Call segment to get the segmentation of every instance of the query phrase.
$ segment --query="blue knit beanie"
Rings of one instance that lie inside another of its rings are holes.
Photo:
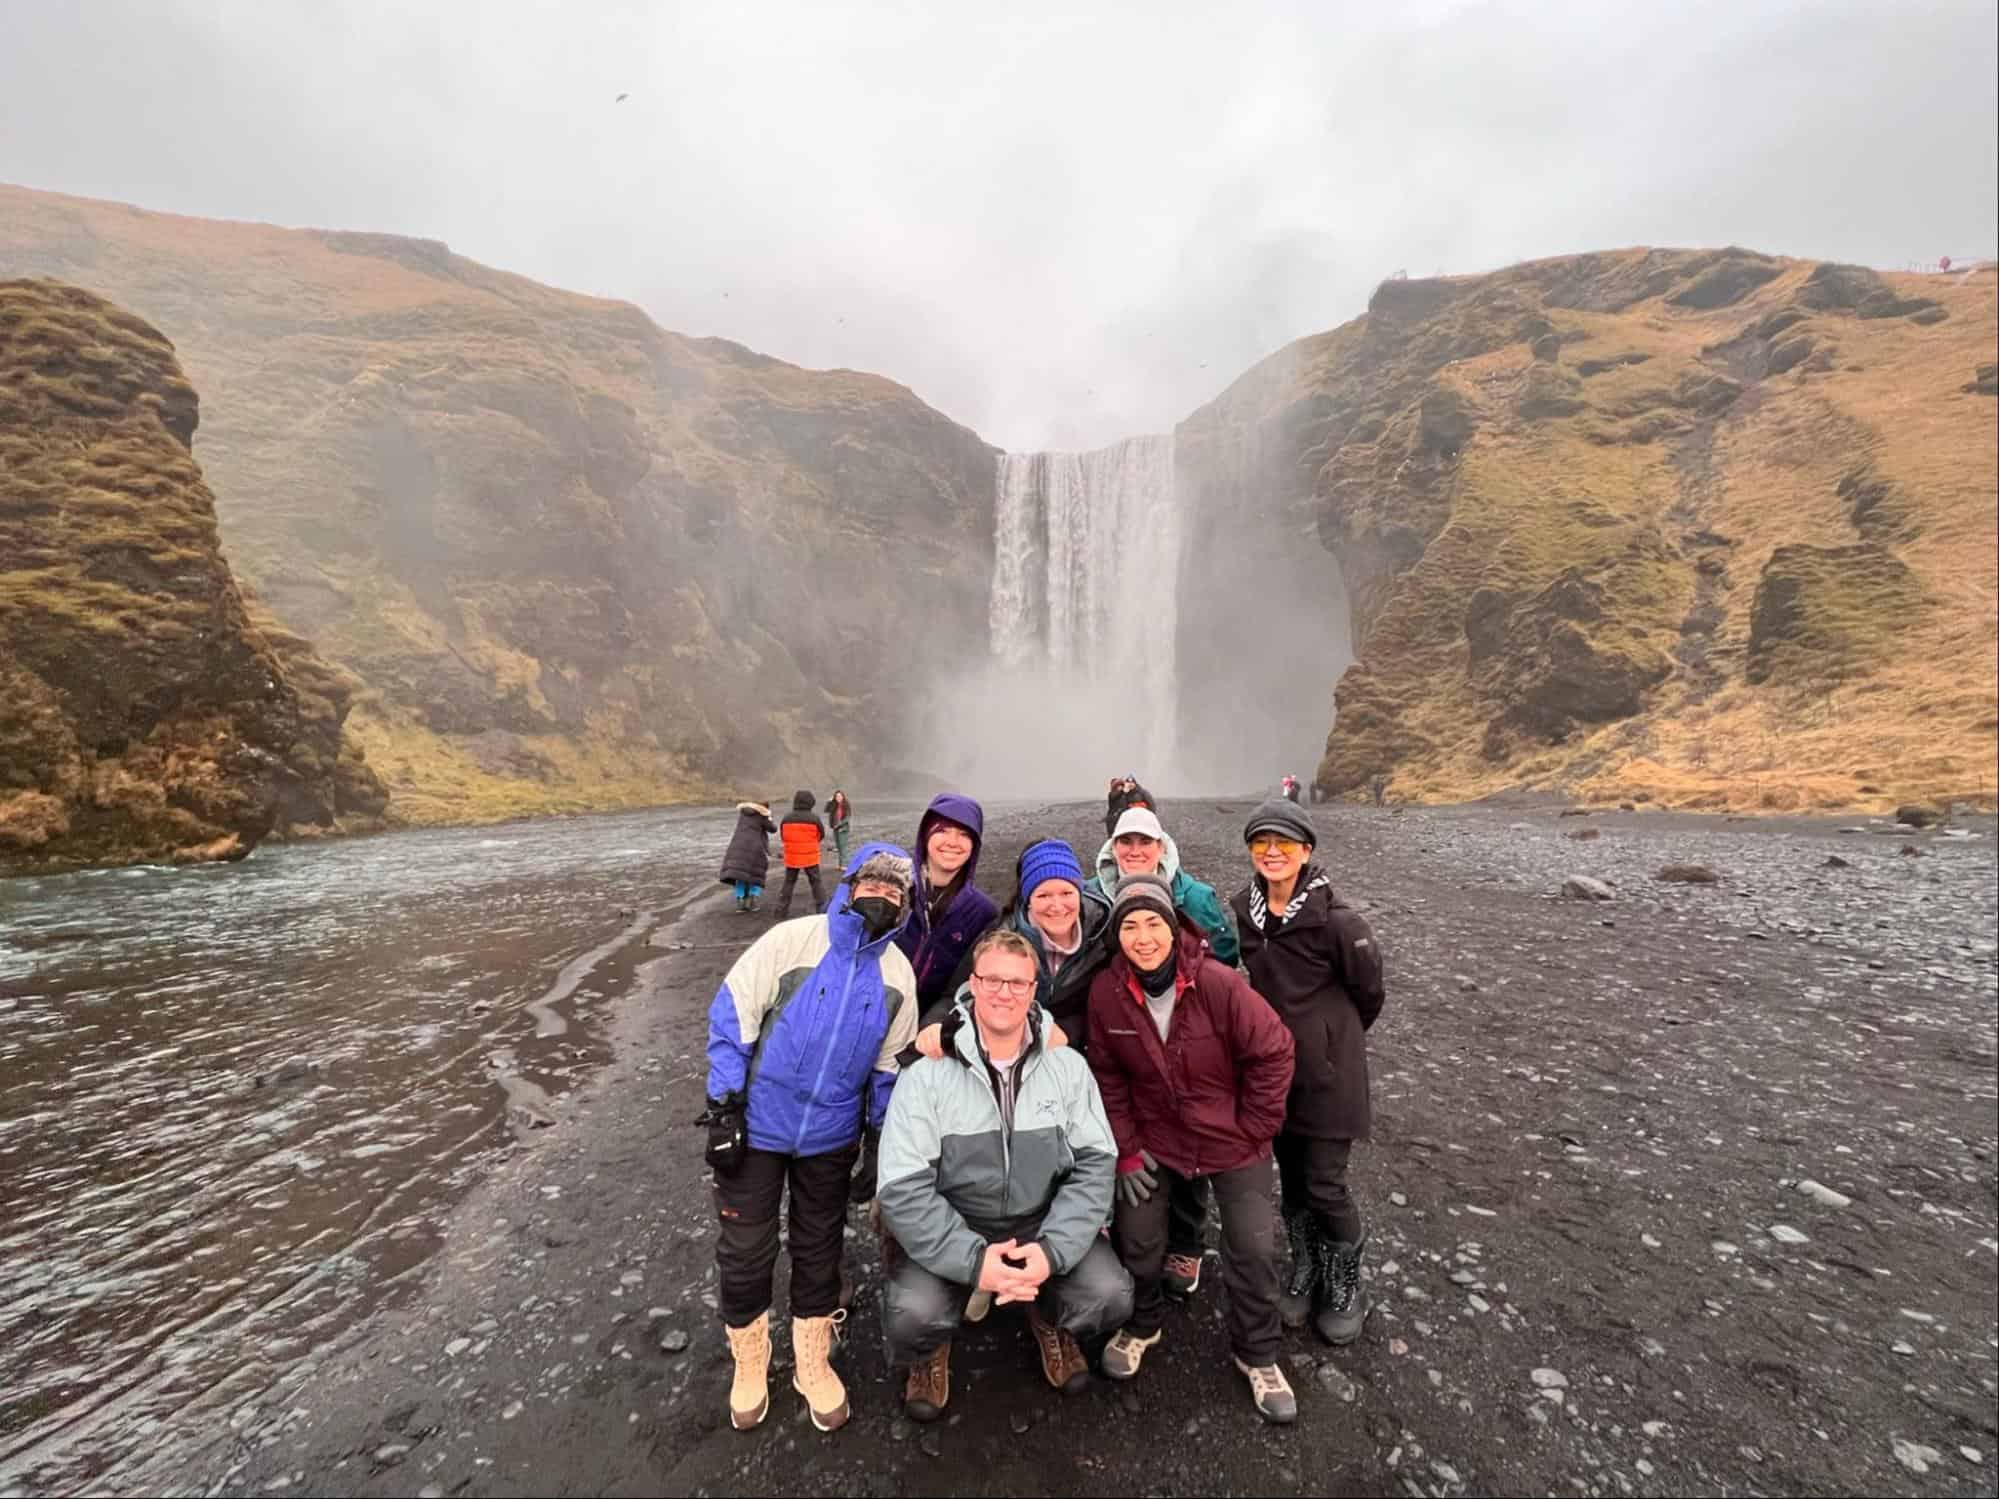
[[[1030,844],[1021,854],[1019,864],[1019,900],[1023,910],[1039,885],[1050,879],[1061,879],[1074,885],[1080,890],[1084,882],[1083,870],[1076,854],[1066,842],[1058,839],[1046,839]]]

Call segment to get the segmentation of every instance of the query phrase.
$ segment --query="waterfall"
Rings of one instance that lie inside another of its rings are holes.
[[[1094,452],[1003,454],[998,461],[995,519],[995,564],[989,608],[991,646],[999,678],[1022,692],[1019,711],[1052,713],[1054,719],[1029,720],[1040,760],[1064,764],[1067,776],[1088,773],[1090,785],[1127,770],[1149,780],[1171,781],[1177,704],[1175,658],[1181,523],[1174,496],[1174,442],[1169,435],[1133,438]],[[1042,778],[1009,771],[979,755],[1000,782],[1027,786]]]

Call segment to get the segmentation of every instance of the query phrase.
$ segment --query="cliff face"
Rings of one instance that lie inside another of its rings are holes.
[[[165,859],[187,862],[242,856],[276,825],[319,829],[381,813],[385,796],[357,749],[341,739],[349,686],[300,639],[259,630],[218,546],[213,499],[189,448],[198,422],[197,398],[165,337],[140,319],[85,291],[44,280],[0,281],[0,872]]]
[[[558,291],[469,262],[430,241],[173,218],[103,203],[0,187],[0,268],[64,276],[107,292],[170,330],[210,412],[201,440],[230,560],[282,624],[360,680],[349,724],[410,821],[453,821],[788,788],[874,774],[892,764],[913,693],[985,650],[995,452],[890,381],[849,371],[805,372],[724,342],[665,333],[631,306]]]
[[[1183,659],[1205,639],[1241,637],[1240,616],[1263,599],[1271,641],[1303,640],[1268,701],[1314,699],[1321,726],[1338,709],[1316,776],[1323,792],[1459,799],[1524,785],[1596,799],[1769,809],[1887,804],[1914,796],[1989,796],[1999,725],[1994,716],[1999,470],[1989,372],[1999,280],[1989,268],[1959,277],[1904,276],[1729,252],[1634,251],[1542,261],[1485,276],[1383,283],[1363,318],[1268,359],[1178,429],[1182,492],[1191,496],[1195,567],[1207,568],[1223,542],[1263,557],[1284,588],[1210,601],[1183,586]]]

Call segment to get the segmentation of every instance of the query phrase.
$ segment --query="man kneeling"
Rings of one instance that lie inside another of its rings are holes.
[[[1120,1327],[1132,1309],[1132,1281],[1099,1231],[1109,1216],[1115,1184],[1116,1148],[1091,1071],[1078,1051],[1042,1044],[1046,1017],[1033,1002],[1039,970],[1034,950],[1020,933],[1002,927],[980,939],[973,953],[969,1018],[961,1005],[945,1028],[945,1055],[906,1066],[895,1086],[880,1139],[878,1189],[882,1217],[900,1251],[883,1287],[883,1319],[890,1364],[910,1366],[904,1408],[915,1421],[934,1420],[949,1400],[949,1346],[974,1288],[991,1292],[999,1304],[1024,1300],[1049,1384],[1069,1394],[1088,1386],[1088,1366],[1076,1341]]]

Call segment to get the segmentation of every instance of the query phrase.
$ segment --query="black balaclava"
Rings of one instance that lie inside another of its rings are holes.
[[[1137,976],[1142,991],[1152,998],[1159,998],[1171,990],[1175,983],[1177,972],[1177,952],[1170,949],[1167,959],[1160,967],[1150,972],[1139,972]]]

